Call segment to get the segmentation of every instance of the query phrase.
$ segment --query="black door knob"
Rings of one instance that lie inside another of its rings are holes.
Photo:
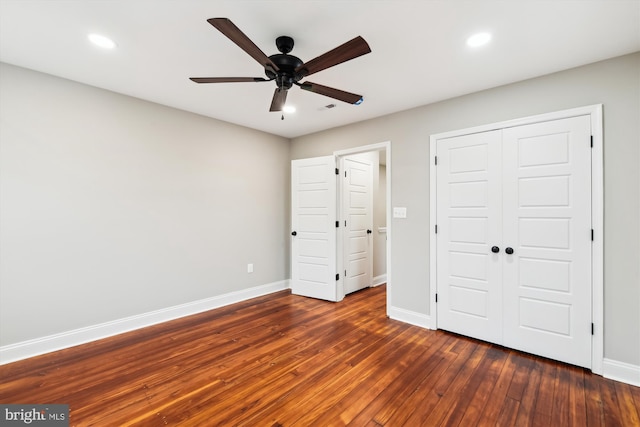
[[[509,247],[508,246],[505,250],[506,253],[510,255],[514,253],[514,252],[513,248]]]
[[[494,246],[491,249],[491,251],[494,253],[498,253],[500,249],[498,248],[500,247]]]
[[[367,234],[371,234],[372,232],[372,230],[368,229],[367,228],[367,232],[366,230]]]
[[[296,230],[295,232],[294,230],[291,234],[292,236],[296,236],[297,234]]]

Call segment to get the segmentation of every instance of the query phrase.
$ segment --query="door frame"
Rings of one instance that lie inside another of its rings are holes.
[[[392,175],[391,170],[391,141],[384,142],[335,151],[332,153],[336,158],[336,164],[340,165],[342,157],[374,151],[385,151],[386,173],[386,274],[387,282],[386,293],[386,314],[389,315],[389,309],[391,305],[392,282],[391,265],[392,230],[391,211],[391,179]],[[344,271],[343,255],[344,239],[343,227],[337,228],[337,267],[339,272]],[[343,299],[345,295],[344,290],[344,278],[341,273],[340,278],[337,284],[337,300],[339,301]],[[341,198],[342,190],[341,179],[338,184],[338,212],[341,212],[342,206]]]
[[[543,122],[580,116],[590,116],[592,141],[591,170],[591,188],[592,194],[591,209],[592,227],[594,234],[591,250],[592,306],[591,316],[593,325],[591,364],[591,371],[602,376],[604,357],[604,336],[603,332],[604,320],[604,271],[603,266],[604,228],[603,159],[603,129],[602,104],[587,106],[527,117],[431,135],[429,160],[430,178],[430,256],[429,263],[430,275],[429,279],[431,324],[429,329],[437,329],[437,306],[436,302],[437,284],[437,246],[435,228],[437,221],[437,184],[436,155],[437,141],[441,139]]]

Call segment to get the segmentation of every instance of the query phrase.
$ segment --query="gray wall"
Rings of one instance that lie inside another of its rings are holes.
[[[639,366],[640,362],[640,121],[640,53],[629,55],[429,105],[355,124],[297,138],[292,141],[291,154],[293,159],[325,155],[335,151],[390,140],[392,144],[392,206],[407,206],[407,219],[393,221],[393,242],[390,266],[393,276],[391,303],[394,307],[429,315],[428,287],[429,233],[429,136],[433,134],[560,110],[600,103],[604,104],[604,165],[605,241],[604,245],[605,291],[605,330],[604,335],[605,357]]]
[[[289,160],[329,154],[333,151],[392,140],[392,205],[408,207],[407,220],[394,220],[393,253],[390,262],[393,274],[392,306],[429,315],[428,290],[429,228],[429,135],[452,130],[597,103],[604,103],[605,223],[605,357],[640,366],[640,53],[638,53],[470,95],[287,141],[281,138],[8,65],[0,65],[0,346],[71,330],[285,279],[289,277]],[[255,264],[255,274],[245,273],[248,262]]]
[[[0,75],[0,346],[16,343],[287,279],[289,275],[288,257],[290,146],[289,140],[2,63]],[[255,272],[247,275],[247,263],[254,263]]]

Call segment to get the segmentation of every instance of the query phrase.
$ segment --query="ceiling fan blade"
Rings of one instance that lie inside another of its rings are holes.
[[[227,18],[212,18],[207,20],[208,22],[253,58],[265,68],[270,68],[275,71],[279,71],[279,68],[233,23]]]
[[[265,78],[255,77],[193,77],[189,79],[197,83],[217,83],[240,82],[256,82],[271,81]]]
[[[356,94],[325,86],[318,84],[310,82],[304,82],[299,84],[300,87],[305,90],[316,93],[326,96],[351,104],[357,104],[364,98],[360,95]]]
[[[370,48],[366,41],[360,35],[328,52],[313,59],[301,65],[295,69],[295,72],[303,76],[307,76],[330,67],[334,66],[371,52]]]
[[[276,88],[269,111],[272,112],[277,112],[282,111],[286,101],[288,91],[280,88]]]

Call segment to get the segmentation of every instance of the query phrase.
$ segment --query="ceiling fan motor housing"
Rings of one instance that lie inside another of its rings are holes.
[[[292,55],[287,54],[293,49],[294,41],[290,36],[281,36],[276,39],[276,46],[281,53],[269,56],[269,59],[278,67],[279,71],[275,72],[271,67],[265,67],[265,74],[270,79],[275,79],[278,87],[282,89],[288,90],[304,76],[295,72],[295,69],[303,64],[302,60]]]

